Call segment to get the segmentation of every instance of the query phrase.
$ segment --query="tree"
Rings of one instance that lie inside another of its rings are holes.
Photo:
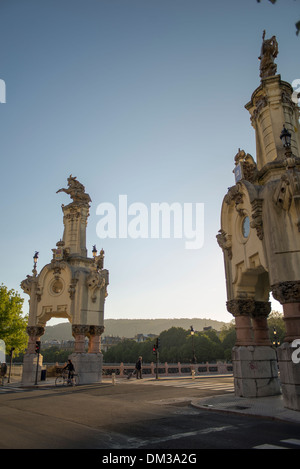
[[[230,361],[232,357],[232,349],[235,345],[236,341],[236,331],[234,321],[232,321],[228,326],[224,325],[220,333],[220,338],[222,345],[222,346],[224,353],[224,358],[228,361]]]
[[[0,339],[4,341],[7,355],[14,346],[14,355],[16,356],[20,353],[25,351],[28,339],[26,332],[27,321],[28,317],[23,315],[22,308],[24,300],[20,296],[18,293],[13,290],[8,290],[8,288],[2,284],[0,286]]]

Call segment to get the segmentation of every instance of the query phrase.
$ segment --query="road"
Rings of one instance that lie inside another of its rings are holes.
[[[42,388],[28,389],[13,388],[0,390],[0,449],[97,449],[113,451],[126,450],[136,451],[141,450],[183,450],[188,451],[206,449],[251,449],[271,445],[288,448],[300,448],[300,432],[297,424],[199,409],[191,406],[191,402],[206,396],[232,392],[233,388],[233,377],[203,377],[195,379],[149,380],[120,380],[114,385],[109,381],[98,384],[59,388],[46,385]]]

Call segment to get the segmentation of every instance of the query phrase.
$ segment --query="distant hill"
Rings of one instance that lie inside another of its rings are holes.
[[[224,325],[230,324],[210,319],[192,318],[191,319],[183,318],[178,319],[174,318],[172,319],[108,319],[104,321],[105,329],[103,336],[118,336],[122,338],[132,338],[138,334],[152,334],[159,335],[162,331],[170,329],[172,327],[181,327],[186,330],[190,329],[191,324],[195,331],[201,331],[205,327],[211,326],[215,330],[220,331]],[[72,340],[71,323],[61,323],[53,326],[46,326],[44,334],[41,339],[43,341],[56,339],[60,341],[63,340]]]

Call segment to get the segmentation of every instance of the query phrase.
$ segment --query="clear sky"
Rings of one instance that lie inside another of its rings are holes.
[[[69,204],[69,197],[55,192],[66,185],[70,173],[83,183],[92,200],[87,229],[87,246],[90,257],[93,243],[105,250],[105,267],[111,272],[105,314],[106,318],[131,318],[198,317],[231,322],[232,316],[226,311],[226,294],[222,252],[215,239],[220,226],[220,208],[228,187],[234,184],[233,168],[235,155],[240,147],[255,157],[255,137],[245,105],[259,84],[259,56],[264,28],[268,38],[275,34],[279,43],[278,72],[288,83],[299,78],[300,36],[296,36],[295,22],[300,19],[300,1],[278,0],[275,6],[266,0],[168,0],[0,0],[0,78],[6,83],[6,103],[0,104],[1,210],[0,282],[18,291],[25,300],[25,312],[28,298],[21,290],[20,283],[31,272],[35,250],[39,251],[38,270],[51,261],[53,249],[63,234],[61,203]],[[127,195],[128,205],[138,201],[147,207],[156,202],[204,204],[204,244],[200,250],[187,250],[184,239],[98,239],[96,228],[100,218],[96,211],[98,205],[107,201],[118,209],[119,195]],[[281,310],[278,302],[273,302],[273,308]]]

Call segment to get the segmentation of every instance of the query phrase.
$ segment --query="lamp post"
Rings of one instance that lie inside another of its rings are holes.
[[[286,148],[290,148],[291,144],[291,134],[285,127],[285,125],[284,125],[281,133],[280,138],[282,142],[284,147]]]
[[[272,343],[275,348],[276,348],[280,345],[280,341],[278,341],[276,328],[274,326],[273,331],[273,339]]]
[[[194,332],[193,326],[190,326],[191,332],[190,331],[192,338],[192,348],[193,354],[192,363],[195,364],[196,362],[195,350],[194,345],[194,336],[195,330]]]
[[[33,257],[34,264],[33,271],[32,271],[35,277],[37,275],[37,271],[36,269],[38,258],[39,252],[35,251],[35,253]]]
[[[294,160],[291,148],[291,134],[286,128],[284,124],[282,131],[280,135],[280,138],[285,149],[285,154],[287,161],[287,165],[290,166],[290,165],[294,166]]]
[[[92,252],[94,260],[96,260],[97,252],[97,250],[96,245],[93,245],[93,249]]]
[[[12,368],[13,352],[15,349],[15,347],[12,347],[10,351],[10,366],[8,379],[8,383],[10,383],[11,375]]]

